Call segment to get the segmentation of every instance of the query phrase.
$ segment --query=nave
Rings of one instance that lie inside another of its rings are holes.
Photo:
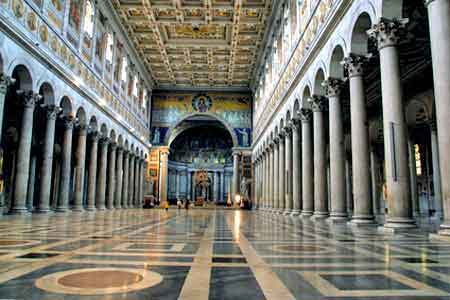
[[[426,228],[402,234],[392,235],[381,233],[373,228],[355,228],[344,225],[330,225],[326,222],[304,220],[259,212],[211,209],[183,210],[128,210],[100,211],[94,214],[59,214],[35,215],[31,217],[5,216],[0,222],[0,296],[6,299],[133,299],[259,299],[383,299],[388,300],[421,299],[425,300],[450,299],[450,246],[446,241],[429,239]]]

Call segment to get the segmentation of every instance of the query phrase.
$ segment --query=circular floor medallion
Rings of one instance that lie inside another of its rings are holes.
[[[33,246],[41,243],[40,241],[32,240],[19,240],[10,239],[6,240],[0,240],[0,248],[14,247],[27,246]]]
[[[163,278],[159,273],[141,269],[117,268],[86,268],[53,273],[40,278],[35,281],[35,285],[39,288],[46,291],[54,293],[59,293],[77,295],[100,295],[122,293],[126,293],[152,287],[162,282]]]
[[[297,253],[299,254],[307,252],[310,253],[315,253],[332,252],[329,250],[325,249],[325,248],[313,245],[274,245],[271,249],[277,252],[292,253]]]

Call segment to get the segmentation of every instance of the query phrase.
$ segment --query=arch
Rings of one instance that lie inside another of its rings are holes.
[[[298,118],[299,116],[300,106],[300,102],[298,98],[296,98],[294,102],[293,111],[293,118]]]
[[[236,134],[233,129],[224,119],[219,116],[209,113],[193,113],[185,116],[179,120],[171,127],[169,129],[166,134],[164,144],[166,145],[170,145],[175,138],[182,132],[184,131],[184,130],[180,132],[176,132],[176,130],[180,124],[192,117],[203,116],[212,117],[210,118],[214,119],[223,125],[228,131],[232,138],[233,146],[234,147],[238,147],[239,145],[238,139]]]
[[[80,125],[87,125],[87,119],[85,110],[81,107],[77,109],[76,116],[77,120]]]
[[[31,74],[28,68],[24,65],[18,65],[13,69],[12,76],[15,80],[16,78],[16,85],[17,89],[26,91],[30,91],[33,90],[33,82]]]
[[[113,128],[110,132],[109,137],[111,141],[111,142],[115,142],[117,141],[116,136],[115,130]]]
[[[322,96],[326,94],[326,92],[325,88],[322,84],[325,79],[325,73],[323,69],[321,68],[319,68],[315,76],[314,82],[314,86],[313,93],[315,95],[322,95]]]
[[[311,96],[311,91],[309,85],[305,86],[302,94],[302,98],[301,103],[302,103],[301,108],[309,108],[310,104],[308,100]]]
[[[287,110],[286,115],[286,124],[290,124],[289,123],[291,120],[291,114],[290,110]]]
[[[370,16],[367,12],[362,12],[358,17],[352,28],[351,42],[350,47],[350,51],[355,54],[364,55],[368,53],[368,41],[369,37],[367,32],[372,26],[372,20]]]
[[[432,114],[430,110],[425,102],[418,99],[411,99],[407,104],[405,112],[406,120],[407,124],[412,127],[417,125],[422,124],[432,119]]]
[[[72,102],[68,96],[63,96],[60,102],[60,106],[62,110],[62,114],[65,116],[72,116]]]
[[[330,61],[329,68],[329,77],[342,79],[344,76],[344,69],[341,64],[345,56],[344,48],[340,45],[335,45],[337,46],[333,49]]]
[[[100,127],[100,132],[103,137],[108,137],[108,129],[106,124],[104,123],[102,123]]]
[[[50,105],[55,104],[55,94],[52,85],[47,82],[43,82],[45,83],[42,83],[39,89],[39,93],[43,98],[43,103],[47,105]]]
[[[92,116],[89,122],[89,129],[92,131],[98,131],[98,124],[97,120],[95,116]]]

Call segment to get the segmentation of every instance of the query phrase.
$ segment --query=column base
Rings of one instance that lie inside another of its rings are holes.
[[[441,224],[437,234],[435,233],[430,234],[430,238],[448,241],[450,241],[450,222],[448,221],[445,222]]]
[[[84,212],[84,207],[81,205],[75,205],[72,209],[73,212]]]
[[[413,218],[405,218],[401,217],[399,218],[387,218],[386,223],[378,228],[379,231],[387,233],[392,233],[394,234],[407,232],[417,228],[417,226]]]
[[[337,222],[342,221],[348,221],[348,217],[347,213],[339,212],[332,212],[330,215],[330,220],[337,221]]]
[[[120,206],[116,206],[115,209],[118,210],[123,208]]]
[[[284,209],[283,208],[279,208],[278,210],[277,208],[277,214],[283,215],[284,211]]]
[[[57,213],[67,213],[68,211],[68,207],[57,207],[54,211]]]
[[[327,212],[322,212],[318,211],[320,212],[314,212],[313,216],[313,220],[317,220],[319,221],[327,219],[329,217],[329,213]]]
[[[96,208],[92,206],[93,207],[86,207],[86,211],[91,212],[95,212],[96,210]]]
[[[32,213],[39,214],[46,214],[51,212],[50,207],[39,207],[35,208],[32,212]]]
[[[327,221],[328,223],[333,224],[346,224],[348,222],[348,218],[346,214],[331,214],[329,219]]]
[[[106,207],[104,206],[100,206],[96,208],[99,212],[100,211],[106,210]]]
[[[377,226],[377,224],[373,215],[355,215],[355,217],[354,215],[349,223],[347,224],[353,227],[366,227]]]
[[[10,215],[26,215],[30,214],[29,210],[24,206],[25,207],[15,207],[11,208],[9,212],[7,213]]]
[[[301,217],[304,218],[308,218],[308,219],[312,217],[313,215],[313,211],[302,211],[301,213]]]
[[[284,210],[283,215],[288,216],[291,214],[292,210],[290,209],[285,209],[285,212]]]
[[[294,209],[293,211],[292,209],[290,216],[292,217],[296,217],[300,216],[300,212],[301,214],[300,210],[298,210]]]

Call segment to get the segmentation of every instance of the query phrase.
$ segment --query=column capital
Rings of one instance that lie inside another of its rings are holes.
[[[119,144],[117,144],[117,149],[118,153],[123,153],[124,150],[122,146],[119,146]]]
[[[9,86],[14,84],[16,81],[17,80],[9,76],[7,76],[3,73],[0,73],[0,94],[6,94],[7,90]]]
[[[337,78],[329,77],[328,79],[322,82],[322,87],[323,85],[326,89],[326,93],[329,98],[332,97],[336,97],[340,95],[344,82],[343,80]]]
[[[89,133],[89,135],[90,139],[94,142],[98,142],[100,137],[99,132],[95,130],[91,130]]]
[[[21,97],[23,105],[27,108],[34,108],[36,103],[38,103],[42,98],[42,96],[32,91],[17,90],[17,94]]]
[[[42,104],[41,107],[45,112],[48,120],[56,120],[57,116],[62,110],[60,107],[52,104]]]
[[[433,120],[430,120],[427,122],[429,126],[431,131],[437,131],[437,123],[435,119],[431,119]]]
[[[350,78],[355,77],[362,76],[364,71],[364,66],[371,57],[371,55],[369,55],[365,56],[352,53],[350,53],[349,56],[345,57],[343,61],[341,63],[347,71],[348,73],[348,77]]]
[[[301,126],[301,119],[296,117],[292,119],[292,130],[300,130]],[[300,115],[300,112],[299,113]]]
[[[279,144],[280,140],[280,137],[279,136],[275,136],[273,139],[273,143],[274,147]]]
[[[159,149],[161,154],[168,155],[170,152],[170,148],[168,147],[160,147]]]
[[[74,129],[73,128],[75,122],[75,118],[72,116],[61,116],[61,121],[62,119],[64,127],[67,131],[68,130]]]
[[[83,135],[83,136],[87,135],[88,129],[88,125],[84,123],[82,123],[78,121],[77,121],[75,125],[78,130],[78,135]]]
[[[102,136],[99,139],[99,143],[103,146],[108,146],[111,140],[108,137]]]
[[[314,112],[322,112],[325,110],[326,106],[326,99],[324,96],[318,95],[312,95],[308,100],[311,104],[313,113]]]
[[[301,108],[300,111],[300,118],[302,122],[310,122],[310,121],[312,118],[312,110],[310,109],[305,108]]]
[[[429,5],[436,0],[424,0],[424,6],[427,7],[429,6],[427,5]]]
[[[382,48],[396,46],[401,36],[403,35],[406,25],[410,20],[406,18],[392,19],[381,18],[378,24],[374,24],[372,28],[369,30],[367,32],[370,38],[377,40],[378,49],[381,50]]]
[[[284,128],[285,137],[286,136],[290,136],[292,133],[293,128],[294,124],[293,120],[289,120]]]
[[[119,148],[117,143],[113,141],[111,141],[109,145],[110,145],[110,150],[113,151],[114,151],[118,148]]]

